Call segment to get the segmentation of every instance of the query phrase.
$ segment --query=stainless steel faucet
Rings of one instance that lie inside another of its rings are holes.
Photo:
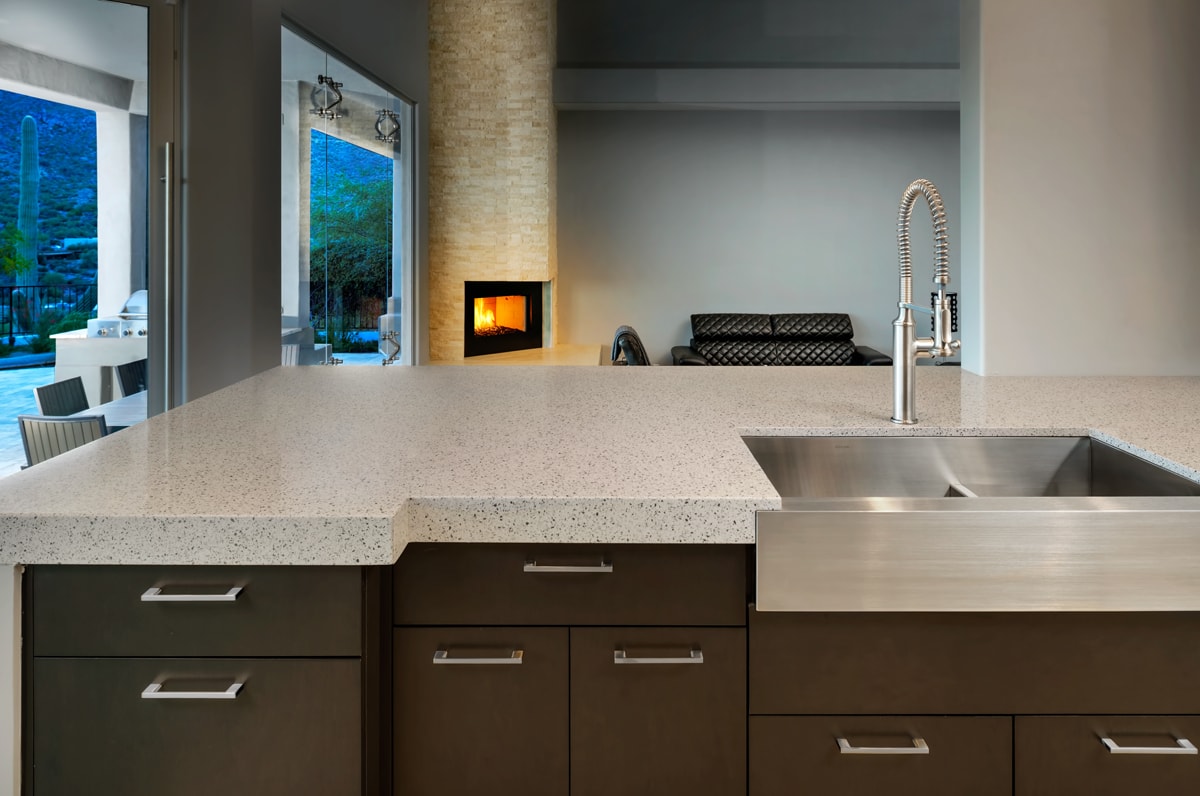
[[[945,289],[949,282],[947,221],[943,201],[935,185],[927,179],[917,179],[904,190],[898,213],[898,237],[900,276],[899,314],[893,324],[893,405],[892,422],[905,425],[917,424],[915,404],[915,382],[916,360],[923,357],[951,356],[961,347],[961,341],[950,339],[951,325],[951,312]],[[909,230],[913,207],[918,195],[924,195],[932,217],[935,243],[935,273],[932,281],[937,285],[936,309],[913,305],[912,300],[912,272],[910,235]],[[934,338],[919,338],[915,337],[914,311],[933,314]]]

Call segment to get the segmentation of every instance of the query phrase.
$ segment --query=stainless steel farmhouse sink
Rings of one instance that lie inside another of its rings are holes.
[[[906,437],[744,437],[745,443],[783,499],[782,510],[757,513],[757,611],[1065,611],[1200,610],[1200,484],[1089,437]]]

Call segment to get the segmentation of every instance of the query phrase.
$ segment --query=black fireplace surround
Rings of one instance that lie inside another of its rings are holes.
[[[466,281],[464,285],[465,296],[464,307],[464,357],[469,357],[510,351],[541,348],[543,344],[542,336],[543,326],[543,282],[491,281]],[[523,316],[519,322],[506,323],[490,328],[483,333],[477,332],[475,322],[475,300],[488,298],[517,297],[524,300]]]

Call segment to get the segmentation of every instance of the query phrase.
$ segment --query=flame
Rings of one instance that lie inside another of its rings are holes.
[[[482,299],[476,299],[474,303],[474,329],[477,331],[484,329],[493,328],[496,326],[495,314],[493,310],[486,308]]]

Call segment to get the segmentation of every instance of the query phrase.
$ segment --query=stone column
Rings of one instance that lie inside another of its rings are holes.
[[[555,61],[555,0],[430,0],[430,69],[429,268],[430,356],[433,361],[462,357],[464,280],[554,281],[557,273],[555,225],[556,185],[556,128],[552,92],[552,73]]]

